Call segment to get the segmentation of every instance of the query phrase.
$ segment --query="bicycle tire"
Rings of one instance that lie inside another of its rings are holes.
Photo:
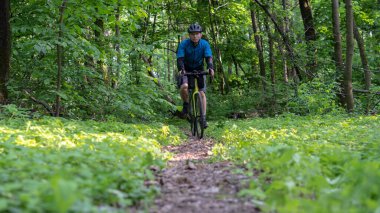
[[[202,139],[204,135],[204,126],[201,117],[204,113],[203,114],[203,109],[202,104],[203,106],[203,101],[200,94],[198,93],[196,98],[195,101],[196,101],[195,108],[196,106],[195,115],[196,115],[195,118],[196,134],[198,138],[198,139]]]
[[[190,107],[189,111],[190,117],[191,130],[192,136],[196,136],[198,125],[197,127],[196,117],[196,113],[195,115],[196,111],[194,109],[195,103],[194,105],[193,99],[190,99],[190,104],[189,109]]]

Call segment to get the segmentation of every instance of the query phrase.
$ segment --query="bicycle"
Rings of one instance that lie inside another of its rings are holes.
[[[203,108],[203,101],[199,92],[198,84],[197,80],[204,75],[208,75],[209,73],[205,71],[195,71],[193,72],[183,74],[186,76],[194,76],[194,85],[195,85],[194,89],[189,89],[190,98],[189,111],[188,109],[190,119],[192,136],[197,136],[198,139],[202,139],[204,135],[204,127],[203,122],[201,118],[202,115],[204,115]]]

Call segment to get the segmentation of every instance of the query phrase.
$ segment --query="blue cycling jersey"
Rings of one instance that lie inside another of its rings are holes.
[[[207,57],[212,57],[212,52],[209,44],[206,40],[202,39],[199,40],[198,45],[194,46],[192,41],[189,39],[184,39],[180,44],[178,48],[177,55],[177,59],[180,58],[184,58],[184,63],[186,71],[201,70],[203,70],[203,59]]]

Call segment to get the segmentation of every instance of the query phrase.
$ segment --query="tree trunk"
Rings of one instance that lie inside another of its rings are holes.
[[[8,95],[7,84],[9,76],[10,70],[11,47],[11,38],[10,21],[9,23],[10,15],[10,0],[2,0],[0,3],[0,104],[6,104],[8,100]]]
[[[95,41],[99,49],[103,49],[104,47],[103,43],[104,27],[104,22],[102,17],[100,17],[95,20],[95,25],[98,27],[94,30],[95,40]],[[96,63],[98,68],[98,71],[103,77],[104,82],[107,86],[109,82],[109,78],[107,70],[106,70],[104,65],[104,61],[101,57],[100,59],[98,59]],[[98,11],[98,10],[99,9],[95,10]]]
[[[309,0],[299,0],[299,3],[301,14],[303,21],[305,33],[305,37],[307,44],[308,48],[307,49],[307,53],[309,57],[307,67],[307,69],[309,69],[306,73],[309,79],[311,79],[315,76],[316,62],[316,49],[315,45],[310,42],[316,40],[316,34],[313,23],[313,19],[311,5]]]
[[[167,79],[169,83],[171,80],[171,55],[170,50],[171,46],[170,41],[167,41]],[[170,25],[171,21],[171,17],[169,14],[168,19],[168,23],[167,28],[168,26],[168,32],[170,32]],[[170,9],[170,3],[168,3],[168,12]]]
[[[257,51],[258,51],[259,61],[260,74],[261,78],[263,92],[267,91],[266,90],[266,85],[265,81],[266,77],[265,63],[264,58],[262,43],[262,39],[260,35],[259,34],[259,30],[256,13],[254,8],[251,7],[251,16],[252,28],[254,33],[254,37]]]
[[[214,48],[214,58],[216,54],[217,63],[216,70],[220,75],[221,80],[220,81],[220,86],[221,94],[225,94],[225,88],[226,84],[225,80],[225,76],[222,63],[221,51],[220,51],[218,43],[218,34],[216,30],[215,29],[215,23],[213,19],[213,16],[211,11],[211,7],[213,7],[211,0],[209,0],[208,10],[209,18],[211,26],[211,33],[213,38]]]
[[[301,69],[298,64],[295,56],[294,51],[291,45],[290,44],[290,40],[288,36],[283,30],[279,25],[275,18],[269,11],[259,0],[255,0],[255,1],[265,12],[270,18],[275,27],[275,28],[279,33],[280,34],[284,44],[292,62],[293,67],[297,76],[294,76],[299,79],[295,79],[295,82],[302,79],[301,72],[300,74]]]
[[[305,33],[305,37],[306,41],[315,41],[316,39],[316,34],[313,23],[313,19],[311,5],[309,0],[299,0],[299,3],[301,14],[303,21]]]
[[[60,93],[62,82],[62,78],[63,58],[63,47],[59,44],[57,44],[57,68],[58,66],[57,76],[56,91],[57,91],[55,107],[55,116],[59,118],[60,112],[61,98],[59,93]],[[65,8],[66,8],[67,0],[63,0],[62,4],[59,9],[59,10],[60,15],[58,23],[59,25],[58,40],[62,42],[63,36],[63,16]]]
[[[353,53],[354,45],[353,24],[353,17],[352,0],[345,0],[346,12],[346,29],[347,33],[346,38],[346,61],[344,77],[345,93],[345,97],[347,110],[349,113],[353,112],[354,106],[354,100],[352,88],[352,67]]]
[[[171,80],[171,54],[170,50],[171,46],[169,40],[167,43],[167,52],[166,50],[167,56],[167,79],[169,83]]]
[[[273,99],[273,103],[277,102],[276,101],[276,97],[275,82],[275,69],[274,50],[274,44],[273,37],[270,26],[268,22],[268,20],[266,17],[265,22],[265,28],[267,32],[268,36],[269,54],[269,62],[270,74],[272,91]]]
[[[280,44],[279,47],[282,57],[283,68],[283,72],[284,82],[287,83],[289,82],[289,73],[287,61],[287,55],[285,50],[284,52],[284,44]],[[287,0],[282,0],[282,8],[285,15],[284,19],[283,17],[282,29],[285,35],[287,35],[289,30],[289,19],[286,12],[288,7],[287,4],[288,4]]]
[[[366,54],[364,41],[361,35],[355,22],[355,20],[353,24],[354,36],[357,42],[359,49],[361,60],[364,72],[364,80],[365,84],[364,88],[365,90],[369,90],[371,85],[371,73],[368,64],[368,62]]]
[[[232,54],[231,56],[234,64],[235,70],[236,75],[239,75],[238,66],[238,64],[234,55]]]
[[[115,34],[116,38],[115,49],[117,53],[117,57],[116,72],[112,79],[112,88],[116,89],[118,86],[119,79],[120,77],[121,63],[121,59],[120,40],[120,25],[119,27],[120,19],[120,0],[118,0],[117,5],[115,17],[116,21],[115,28]]]
[[[368,65],[368,60],[366,54],[364,41],[354,20],[353,24],[354,36],[357,42],[359,49],[361,60],[364,72],[364,90],[370,90],[371,82],[371,72]],[[370,105],[370,94],[367,94],[367,101],[366,114],[368,114]]]
[[[345,99],[343,93],[344,84],[342,79],[344,71],[344,67],[343,63],[341,38],[340,27],[340,23],[339,4],[339,0],[332,0],[332,8],[333,26],[334,48],[334,58],[337,71],[336,72],[336,80],[339,86],[339,88],[337,92],[337,95],[342,105],[345,105]]]

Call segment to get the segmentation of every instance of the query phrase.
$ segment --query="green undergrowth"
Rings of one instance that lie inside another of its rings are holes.
[[[282,117],[236,121],[220,121],[211,126],[207,133],[220,142],[212,149],[216,159],[231,160],[248,168],[249,174],[256,176],[247,189],[241,191],[241,195],[251,196],[254,202],[267,212],[380,212],[380,116],[355,116],[351,117],[347,115],[303,116],[286,115]]]
[[[151,200],[158,191],[157,187],[144,187],[144,182],[153,179],[152,167],[163,167],[169,155],[160,151],[161,145],[178,144],[184,136],[174,127],[157,123],[148,125],[136,124],[126,124],[114,122],[75,121],[51,118],[43,118],[38,120],[10,119],[0,121],[0,212],[125,212],[125,207],[135,204],[143,205]]]

